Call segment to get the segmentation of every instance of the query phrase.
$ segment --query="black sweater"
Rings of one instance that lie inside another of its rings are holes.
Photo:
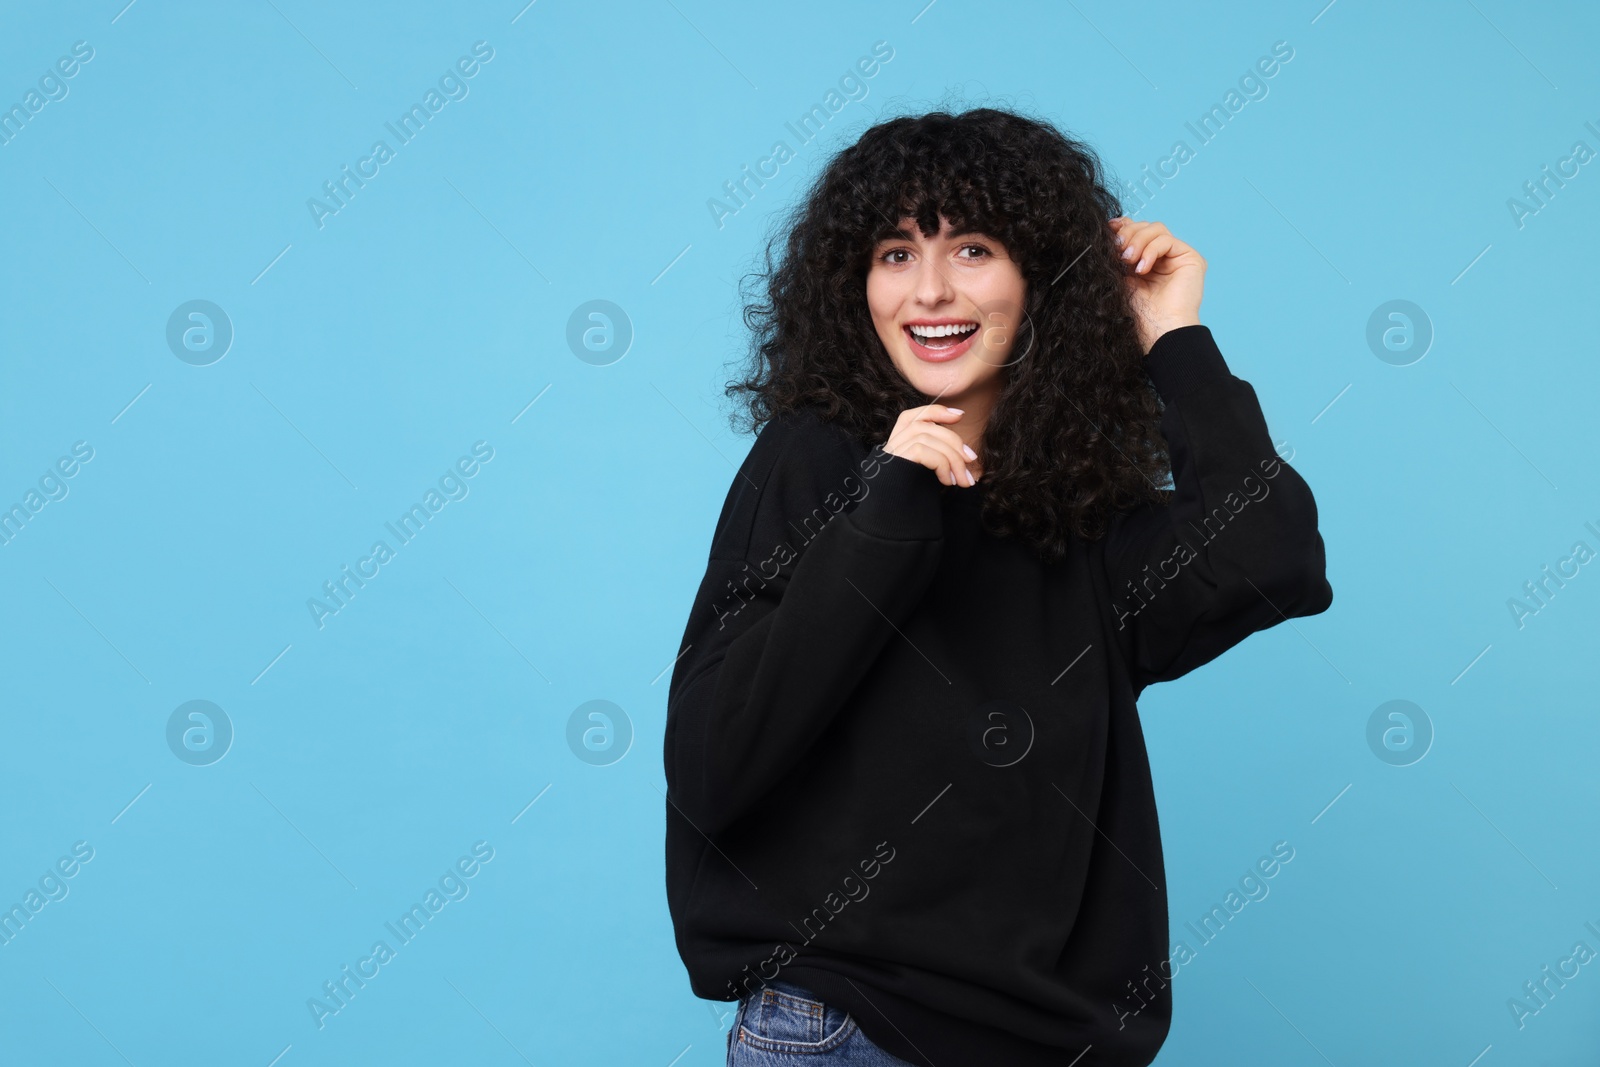
[[[763,427],[726,496],[670,685],[665,733],[667,895],[678,947],[697,997],[730,1001],[779,976],[850,1012],[871,1041],[908,1062],[939,1067],[1148,1065],[1171,1022],[1167,897],[1157,813],[1136,699],[1147,684],[1178,678],[1284,618],[1322,613],[1332,603],[1315,503],[1306,482],[1276,454],[1253,386],[1231,374],[1205,325],[1164,333],[1145,357],[1174,471],[1170,500],[1118,511],[1101,540],[1073,539],[1066,557],[1049,562],[1014,538],[995,538],[978,523],[983,487],[945,487],[931,469],[860,442],[814,414],[781,415]]]

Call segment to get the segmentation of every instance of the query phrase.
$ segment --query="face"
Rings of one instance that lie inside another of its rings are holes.
[[[948,219],[941,218],[941,231],[925,238],[911,218],[900,223],[901,234],[876,245],[866,281],[867,300],[878,337],[901,375],[933,402],[987,413],[1004,382],[1008,363],[1022,353],[1013,353],[1026,289],[1021,269],[999,241],[977,232],[953,234]]]

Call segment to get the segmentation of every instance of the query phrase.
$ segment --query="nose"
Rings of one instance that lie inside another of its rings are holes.
[[[935,257],[928,256],[922,259],[918,266],[918,273],[915,290],[917,300],[926,307],[937,307],[953,298],[954,290],[948,277]]]

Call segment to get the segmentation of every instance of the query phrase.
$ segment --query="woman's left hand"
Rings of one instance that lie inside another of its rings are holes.
[[[1125,282],[1143,348],[1147,354],[1161,334],[1181,326],[1199,324],[1198,310],[1201,303],[1206,262],[1194,249],[1173,237],[1164,224],[1152,221],[1138,221],[1122,216],[1109,221],[1121,250],[1121,261],[1129,270]]]

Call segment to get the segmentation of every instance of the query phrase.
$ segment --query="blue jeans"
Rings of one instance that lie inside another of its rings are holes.
[[[875,1046],[860,1029],[855,1019],[842,1009],[826,1004],[803,987],[782,981],[770,979],[760,991],[741,1000],[728,1036],[727,1067],[798,1067],[798,1063],[840,1065],[852,1067],[915,1067]]]

